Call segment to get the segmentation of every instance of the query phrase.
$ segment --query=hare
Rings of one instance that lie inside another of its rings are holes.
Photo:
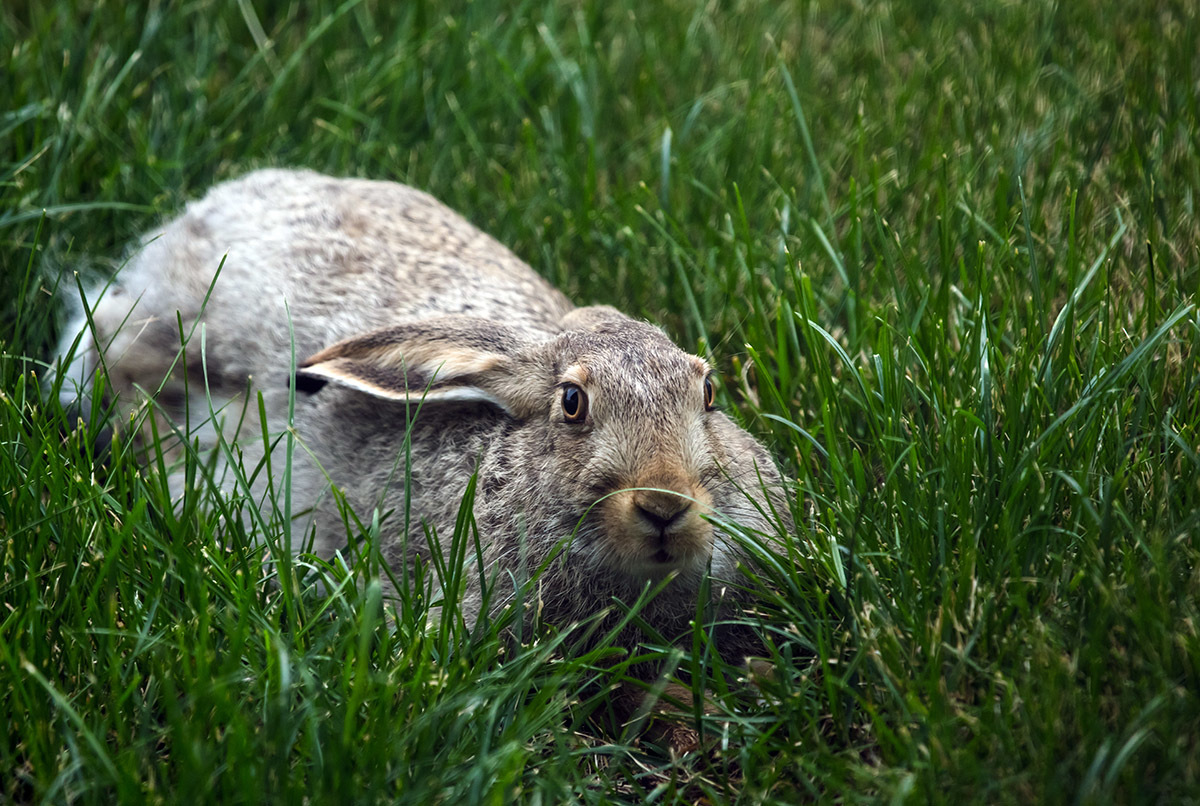
[[[382,515],[382,555],[396,571],[430,559],[429,536],[449,542],[469,479],[476,477],[474,513],[482,556],[467,554],[485,573],[466,573],[460,604],[469,621],[481,616],[485,576],[494,585],[488,607],[502,607],[529,570],[543,567],[534,595],[542,621],[563,625],[594,616],[617,600],[632,603],[648,585],[665,584],[641,614],[661,635],[674,638],[687,631],[702,591],[736,602],[740,567],[749,557],[728,523],[755,535],[791,528],[783,481],[765,448],[714,406],[714,381],[709,363],[678,348],[660,329],[605,306],[576,307],[511,252],[426,193],[392,182],[331,178],[307,171],[261,170],[218,186],[148,238],[111,286],[91,294],[91,327],[82,315],[65,334],[62,352],[80,338],[62,385],[71,396],[102,366],[119,401],[157,392],[155,409],[209,447],[221,438],[239,441],[251,464],[263,443],[260,428],[277,435],[286,427],[294,372],[294,431],[300,443],[292,471],[292,545],[330,554],[347,542],[345,520],[330,486],[335,484],[355,512]],[[266,473],[258,473],[253,492],[269,507]],[[263,396],[267,422],[256,421],[258,392]],[[180,358],[181,336],[194,336]]]

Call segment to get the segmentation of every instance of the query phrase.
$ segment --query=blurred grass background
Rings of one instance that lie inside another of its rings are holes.
[[[520,2],[15,2],[0,11],[0,555],[0,715],[1,800],[59,802],[224,801],[746,801],[1194,802],[1200,789],[1200,548],[1200,345],[1197,192],[1200,187],[1200,14],[1190,2]],[[416,622],[388,629],[370,585],[307,595],[289,618],[260,552],[221,533],[221,516],[246,503],[201,496],[172,504],[159,477],[121,450],[103,462],[67,415],[38,390],[74,282],[112,275],[136,235],[216,182],[268,164],[402,181],[429,190],[513,249],[580,303],[604,302],[664,324],[684,347],[711,354],[723,373],[722,397],[795,478],[796,544],[763,616],[778,634],[776,678],[704,721],[718,749],[677,759],[644,743],[606,743],[585,720],[596,659],[562,658],[548,641],[506,658],[499,639],[426,635]]]

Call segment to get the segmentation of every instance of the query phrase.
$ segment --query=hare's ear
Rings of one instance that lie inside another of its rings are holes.
[[[490,403],[521,419],[545,408],[541,387],[552,385],[549,368],[539,359],[538,343],[527,334],[489,320],[460,316],[445,316],[423,321],[398,325],[362,334],[332,345],[302,362],[297,369],[297,387],[303,391],[316,392],[328,381],[383,398],[428,403],[474,401]],[[539,383],[541,374],[546,376],[547,384]]]

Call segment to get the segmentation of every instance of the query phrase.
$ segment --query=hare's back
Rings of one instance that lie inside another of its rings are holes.
[[[233,248],[243,247],[250,262],[236,268],[247,283],[277,285],[295,302],[318,310],[325,305],[360,305],[387,311],[387,320],[470,311],[479,316],[552,327],[571,307],[565,298],[504,246],[427,193],[393,182],[328,177],[308,171],[262,170],[215,188],[203,199],[190,206],[182,224],[189,230],[204,229],[216,248],[234,259]]]
[[[147,244],[122,274],[119,287],[146,312],[170,317],[178,309],[186,323],[203,315],[210,353],[221,357],[224,368],[235,375],[261,374],[278,366],[294,342],[300,359],[341,339],[400,321],[447,314],[467,314],[552,332],[571,306],[565,297],[501,244],[426,193],[392,182],[333,178],[306,171],[262,170],[216,187],[159,232],[150,232]]]

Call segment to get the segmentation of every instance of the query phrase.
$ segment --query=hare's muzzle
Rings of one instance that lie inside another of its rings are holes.
[[[705,567],[712,552],[713,540],[712,526],[702,516],[710,510],[711,502],[705,489],[686,483],[677,482],[670,484],[650,484],[620,491],[604,501],[605,530],[612,542],[609,548],[615,565],[636,576],[657,576],[673,571]]]

